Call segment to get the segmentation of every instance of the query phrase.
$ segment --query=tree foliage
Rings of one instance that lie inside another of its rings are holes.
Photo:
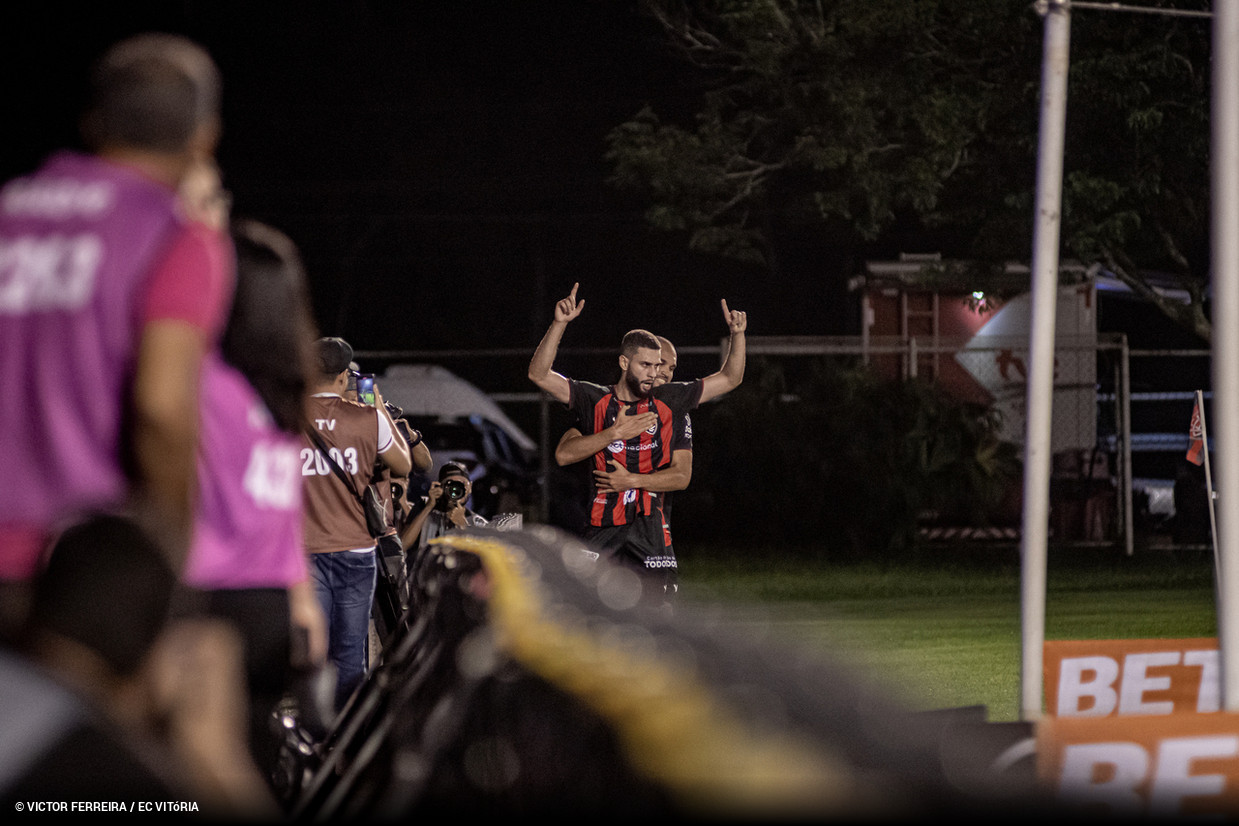
[[[758,262],[776,257],[777,227],[819,225],[869,243],[911,223],[927,236],[950,240],[946,255],[989,261],[1026,260],[1030,252],[1036,165],[1043,23],[1029,2],[991,0],[645,0],[641,3],[685,61],[699,92],[694,112],[666,114],[647,107],[611,132],[607,149],[613,184],[645,194],[652,225],[685,232],[695,249]],[[1208,188],[1209,23],[1198,18],[1081,10],[1073,13],[1063,213],[1063,252],[1087,262],[1100,262],[1183,324],[1208,338],[1209,328],[1203,309],[1207,268]],[[1150,285],[1150,273],[1170,275],[1193,297],[1190,306],[1168,301]],[[1179,0],[1180,7],[1201,9],[1205,0]]]
[[[1209,341],[1211,328],[1204,310],[1209,263],[1210,26],[1206,19],[1101,14],[1073,17],[1073,45],[1064,190],[1064,241],[1078,259],[1100,262],[1177,321]],[[1164,273],[1192,296],[1189,304],[1168,300],[1154,290],[1147,273]],[[1200,8],[1205,3],[1179,3]]]

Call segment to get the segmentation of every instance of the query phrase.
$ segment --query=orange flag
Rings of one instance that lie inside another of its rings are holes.
[[[1203,464],[1203,453],[1204,449],[1203,432],[1199,402],[1198,400],[1194,406],[1189,431],[1190,442],[1186,456],[1187,460],[1197,465]]]

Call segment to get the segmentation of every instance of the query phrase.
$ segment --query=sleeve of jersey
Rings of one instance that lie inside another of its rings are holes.
[[[376,407],[375,412],[378,422],[378,454],[386,453],[394,444],[394,439],[393,432],[385,416],[380,415]]]
[[[699,406],[704,388],[704,381],[701,379],[696,379],[691,382],[692,387],[689,393],[689,402],[687,406],[688,410],[694,409]]]
[[[582,382],[572,379],[568,379],[569,389],[569,395],[568,408],[579,428],[580,422],[588,418],[587,411],[588,400],[584,398]]]
[[[183,229],[170,245],[166,254],[154,269],[143,304],[142,321],[171,320],[184,321],[215,338],[222,332],[230,307],[234,285],[233,257],[230,243],[225,235],[201,224],[190,224]]]
[[[704,387],[703,379],[696,379],[689,381],[673,382],[656,389],[662,392],[659,397],[665,402],[686,412],[699,406]]]
[[[569,379],[570,389],[569,409],[573,416],[577,427],[584,433],[594,433],[594,406],[611,391],[610,388],[589,382]]]
[[[675,429],[672,450],[693,450],[691,417],[686,412],[679,424]]]

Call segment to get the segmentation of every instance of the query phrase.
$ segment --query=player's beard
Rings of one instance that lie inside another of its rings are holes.
[[[643,388],[640,381],[633,375],[626,371],[624,375],[624,380],[628,390],[636,398],[643,398],[648,397],[653,386]]]

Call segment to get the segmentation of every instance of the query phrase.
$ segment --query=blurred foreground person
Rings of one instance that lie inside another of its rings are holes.
[[[219,134],[220,78],[212,59],[201,47],[179,36],[148,34],[124,40],[107,51],[92,73],[89,104],[81,121],[81,134],[92,155],[62,150],[31,175],[11,181],[0,192],[0,407],[0,464],[11,481],[0,500],[0,613],[10,629],[19,623],[31,579],[54,532],[77,514],[129,504],[165,548],[174,570],[182,565],[191,522],[200,366],[222,327],[232,288],[230,255],[223,237],[185,219],[176,192],[187,172],[212,158]]]
[[[237,260],[235,297],[219,351],[209,356],[204,367],[196,519],[184,581],[196,591],[183,610],[226,620],[242,639],[248,696],[250,753],[267,778],[274,776],[283,737],[273,726],[275,708],[292,685],[294,671],[322,667],[326,657],[326,623],[309,579],[304,550],[301,457],[304,405],[315,335],[303,265],[292,241],[280,231],[254,221],[236,221],[231,232]]]
[[[132,519],[101,513],[87,517],[60,533],[33,585],[32,606],[17,649],[0,655],[5,677],[0,680],[0,766],[0,794],[12,812],[15,801],[192,801],[197,811],[218,816],[265,818],[279,811],[245,749],[239,645],[231,631],[219,623],[167,622],[177,580],[159,544]]]

